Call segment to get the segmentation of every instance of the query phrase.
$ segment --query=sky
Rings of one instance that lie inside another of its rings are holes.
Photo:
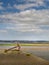
[[[49,41],[49,0],[0,0],[0,40],[33,40],[31,41],[36,40],[45,40]]]

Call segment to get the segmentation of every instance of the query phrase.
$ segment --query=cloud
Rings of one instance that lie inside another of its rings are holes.
[[[4,2],[0,2],[0,10],[3,10],[4,9],[2,5],[3,3]]]
[[[36,7],[41,6],[45,6],[44,1],[45,0],[27,0],[25,4],[16,5],[15,3],[13,7],[21,10],[24,10],[31,7]]]
[[[0,4],[0,10],[4,10],[4,6],[3,8]]]
[[[0,2],[0,10],[4,11],[2,12],[4,13],[11,12],[9,13],[13,12],[17,12],[20,11],[18,12],[30,9],[44,9],[42,8],[47,9],[49,9],[48,5],[45,4],[45,0],[23,0],[19,1],[21,0],[16,1],[18,0],[13,0],[11,3],[10,1],[8,2],[6,1],[5,5],[4,2]],[[4,6],[2,6],[3,3]],[[6,5],[6,3],[7,3],[7,4]]]
[[[41,28],[42,25],[46,25],[45,26],[49,25],[49,10],[37,10],[33,9],[35,10],[29,10],[23,11],[19,13],[8,14],[10,13],[6,14],[0,15],[0,23],[7,23],[13,24],[13,26],[7,27],[6,28],[6,29],[11,30],[13,30],[21,32],[29,32],[40,33],[49,32],[49,30],[45,30]],[[2,21],[3,22],[1,22],[1,21]]]
[[[0,33],[7,33],[7,30],[0,30]]]
[[[24,11],[25,9],[27,9],[27,8],[31,8],[31,7],[39,7],[39,6],[42,6],[45,7],[47,5],[45,4],[44,0],[22,0],[20,1],[21,0],[15,1],[16,0],[12,1],[14,3],[15,2],[15,4],[12,4],[12,6],[11,6],[10,2],[8,4],[7,8],[12,9],[12,8],[18,9],[18,10]],[[16,3],[17,3],[17,4]]]
[[[4,2],[0,2],[0,5],[4,4],[2,3]]]

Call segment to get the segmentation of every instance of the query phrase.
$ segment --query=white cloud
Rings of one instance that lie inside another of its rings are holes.
[[[44,5],[44,0],[28,0],[25,2],[30,3],[31,2],[32,3],[36,3],[38,5]]]
[[[22,5],[16,5],[15,3],[14,8],[16,8],[22,10],[23,10],[30,7],[35,6],[37,6],[37,4],[32,3],[34,4],[29,3],[27,4],[22,4],[24,5],[20,4]]]
[[[0,4],[0,10],[3,10],[4,9]]]
[[[22,32],[33,32],[40,33],[45,32],[49,32],[49,30],[40,29],[42,28],[39,26],[44,25],[46,25],[44,26],[49,25],[49,10],[26,10],[28,11],[24,11],[19,13],[7,14],[5,14],[0,16],[0,22],[2,17],[3,20],[2,23],[4,22],[5,23],[11,23],[9,24],[13,23],[14,26],[12,27],[6,27],[6,29],[9,29]]]
[[[4,9],[2,5],[3,3],[4,2],[0,2],[0,10],[3,10]]]
[[[8,31],[6,30],[0,30],[0,33],[6,33]]]
[[[17,5],[15,3],[12,7],[8,2],[8,7],[6,8],[11,8],[9,9],[14,8],[19,9],[23,11],[28,8],[36,6],[35,7],[41,6],[45,6],[44,0],[22,0],[26,2],[25,4],[21,4]]]
[[[41,6],[45,6],[44,0],[26,0],[26,4],[22,4],[18,5],[15,4],[13,7],[18,9],[23,10],[27,8],[34,7],[35,6],[36,7]],[[30,4],[30,2],[31,2],[31,3]],[[33,2],[34,2],[34,3],[33,4]]]
[[[44,0],[33,0],[39,5],[44,5]]]
[[[0,5],[4,4],[2,3],[4,2],[0,2]]]

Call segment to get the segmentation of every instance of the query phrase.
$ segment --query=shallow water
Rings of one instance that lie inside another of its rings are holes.
[[[45,59],[49,61],[49,50],[48,49],[49,49],[49,46],[30,46],[29,48],[30,48],[29,50],[25,50],[27,52],[31,53],[39,57],[43,58],[43,59]],[[41,50],[41,49],[44,49],[44,50]],[[26,48],[28,48],[27,46]],[[46,48],[47,50],[45,50]],[[25,48],[25,47],[24,47]],[[32,48],[32,49],[31,48]],[[31,49],[31,50],[30,50]]]
[[[26,51],[33,54],[44,59],[48,60],[49,62],[49,51],[48,50],[46,51],[34,50],[30,50],[32,51]]]

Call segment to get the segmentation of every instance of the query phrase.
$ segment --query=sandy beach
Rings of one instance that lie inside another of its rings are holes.
[[[29,53],[24,53],[21,51],[19,52],[14,53],[16,52],[13,53],[11,52],[12,53],[7,53],[5,54],[6,53],[1,53],[0,56],[0,65],[49,65],[49,62],[41,58]]]

